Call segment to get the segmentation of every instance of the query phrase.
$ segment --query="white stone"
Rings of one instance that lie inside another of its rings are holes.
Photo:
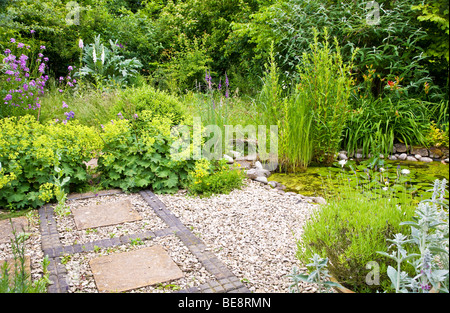
[[[254,179],[254,180],[262,183],[267,184],[268,182],[267,178],[264,176],[259,176]]]
[[[406,160],[407,156],[407,154],[405,153],[401,153],[398,157],[399,160]]]
[[[431,158],[427,157],[422,157],[420,161],[430,163],[428,162],[433,162],[433,160]]]
[[[417,161],[417,159],[415,157],[411,156],[407,156],[406,159],[408,161]]]
[[[259,169],[263,169],[263,167],[261,163],[259,162],[261,161],[256,161],[254,164],[255,168]]]
[[[224,159],[226,160],[228,164],[232,164],[234,162],[233,158],[229,156],[226,154],[223,155],[223,159]]]

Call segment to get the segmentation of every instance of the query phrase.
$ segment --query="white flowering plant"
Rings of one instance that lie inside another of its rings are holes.
[[[98,87],[102,84],[111,85],[127,85],[131,83],[133,78],[137,76],[139,70],[143,65],[137,58],[127,59],[122,55],[120,53],[120,49],[124,49],[124,46],[116,41],[109,40],[109,46],[104,45],[101,41],[100,35],[95,37],[94,42],[89,45],[79,44],[80,47],[83,46],[82,61],[84,65],[77,74],[78,76],[87,78]]]

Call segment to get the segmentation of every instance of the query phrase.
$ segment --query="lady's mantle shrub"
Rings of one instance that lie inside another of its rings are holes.
[[[174,96],[162,91],[157,90],[147,84],[140,87],[127,88],[120,93],[119,101],[112,111],[116,114],[121,112],[128,115],[137,114],[144,110],[153,112],[153,116],[159,115],[164,116],[171,114],[173,124],[175,125],[183,121],[184,115],[181,102]]]
[[[309,259],[316,253],[329,259],[329,268],[330,274],[345,286],[357,292],[378,291],[390,289],[390,282],[386,274],[387,265],[394,266],[393,262],[387,264],[384,258],[375,251],[387,251],[388,247],[387,239],[400,232],[408,234],[408,227],[399,225],[402,221],[410,219],[414,213],[414,206],[404,204],[400,207],[398,200],[393,198],[384,198],[374,195],[369,196],[356,192],[354,194],[338,202],[331,202],[315,213],[304,229],[304,234],[298,244],[297,257],[305,264],[309,263]],[[366,283],[366,277],[370,271],[367,266],[373,260],[380,265],[380,274],[379,281],[381,285],[370,285]]]
[[[0,119],[0,208],[19,209],[29,207],[37,208],[53,198],[52,192],[57,174],[55,170],[55,166],[62,169],[65,177],[70,177],[70,183],[65,186],[66,191],[80,186],[87,180],[88,176],[87,170],[83,163],[89,161],[102,146],[101,140],[94,129],[79,124],[75,121],[70,121],[66,123],[40,124],[33,116],[28,116]]]
[[[193,167],[193,160],[174,160],[171,156],[171,146],[176,138],[170,134],[173,121],[170,117],[162,117],[151,111],[145,110],[127,120],[123,118],[114,120],[103,126],[102,138],[105,144],[103,152],[98,161],[98,170],[102,176],[102,186],[119,188],[125,191],[134,191],[146,188],[151,188],[156,192],[172,192],[177,190],[188,183],[188,173]]]
[[[230,193],[234,188],[239,188],[243,185],[243,181],[246,176],[242,170],[238,166],[234,168],[230,169],[225,160],[216,161],[213,163],[205,159],[201,159],[196,162],[194,170],[190,173],[191,183],[188,190],[192,193],[203,196],[210,196],[214,194]]]

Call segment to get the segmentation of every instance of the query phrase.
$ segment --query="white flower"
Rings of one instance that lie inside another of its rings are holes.
[[[380,169],[380,172],[384,172],[385,170],[382,166]]]
[[[401,172],[401,174],[406,175],[410,174],[410,171],[407,169],[402,169]]]
[[[340,167],[344,167],[344,166],[347,162],[347,160],[340,160],[338,163],[342,166]]]
[[[84,46],[83,41],[82,39],[79,39],[79,48],[82,49],[83,49]]]
[[[388,189],[388,187],[382,187],[382,190],[387,191]]]
[[[97,62],[97,58],[96,54],[95,45],[93,48],[93,62],[96,63]]]
[[[103,46],[102,51],[101,58],[102,64],[103,66],[105,59],[105,53],[104,48]]]

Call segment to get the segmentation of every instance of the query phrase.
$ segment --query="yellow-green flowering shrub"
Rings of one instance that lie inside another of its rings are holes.
[[[54,168],[56,164],[63,169],[66,176],[71,177],[70,182],[67,188],[73,189],[83,184],[88,178],[86,167],[83,163],[88,161],[103,147],[101,139],[93,128],[81,125],[74,121],[70,121],[66,123],[40,124],[33,116],[27,115],[22,117],[5,118],[0,120],[0,207],[14,209],[30,207],[37,207],[51,200],[52,196],[49,192],[48,186],[53,183],[55,172]]]
[[[188,173],[193,166],[193,161],[189,159],[176,160],[171,157],[171,145],[178,138],[171,135],[171,127],[173,123],[171,116],[154,115],[154,111],[140,111],[139,116],[133,116],[129,119],[119,118],[103,126],[102,138],[104,142],[103,152],[98,159],[98,170],[102,175],[101,185],[106,188],[119,188],[125,191],[136,191],[140,189],[151,188],[155,193],[172,192],[188,183]]]
[[[207,197],[216,194],[228,194],[234,189],[242,187],[244,178],[246,177],[239,164],[235,164],[232,169],[227,165],[225,160],[214,161],[210,161],[206,159],[201,159],[196,161],[194,170],[189,173],[190,175],[191,182],[189,186],[189,191],[194,194]]]

